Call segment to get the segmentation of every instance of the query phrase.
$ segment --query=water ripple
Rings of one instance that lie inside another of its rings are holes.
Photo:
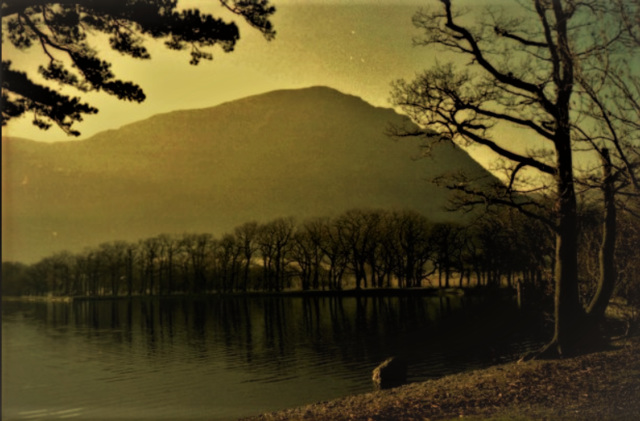
[[[422,297],[411,303],[413,313],[402,312],[407,300],[387,299],[383,308],[352,299],[320,299],[316,302],[299,299],[256,299],[186,302],[122,301],[85,303],[78,309],[67,303],[56,304],[45,311],[33,303],[2,320],[3,382],[3,419],[13,420],[66,419],[233,419],[258,413],[372,390],[371,370],[388,356],[404,351],[410,363],[409,381],[419,381],[508,359],[537,344],[537,340],[523,336],[505,339],[503,345],[497,346],[505,332],[520,332],[517,319],[507,305],[497,320],[481,316],[482,307],[460,307],[465,317],[434,320],[436,301]],[[496,348],[478,346],[476,330],[490,336],[493,325],[500,333],[485,340]],[[55,317],[58,311],[74,314],[66,324]],[[452,311],[463,304],[452,301]]]

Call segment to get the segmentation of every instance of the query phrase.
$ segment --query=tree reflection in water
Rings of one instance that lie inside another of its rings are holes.
[[[410,367],[410,380],[419,380],[515,357],[525,349],[536,345],[542,338],[526,333],[530,327],[511,299],[452,296],[349,297],[327,296],[280,297],[272,296],[235,296],[231,297],[91,300],[71,303],[29,303],[26,307],[33,317],[54,330],[68,330],[71,325],[74,333],[88,338],[99,337],[105,343],[125,345],[151,357],[159,355],[163,358],[191,358],[206,363],[213,360],[222,361],[230,367],[246,366],[252,370],[268,372],[271,378],[322,369],[329,363],[360,372],[365,367],[373,367],[390,355],[400,355],[408,360]]]

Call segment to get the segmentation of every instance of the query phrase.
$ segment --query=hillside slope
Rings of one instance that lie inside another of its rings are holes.
[[[421,152],[418,139],[395,141],[384,134],[388,125],[405,121],[403,117],[388,109],[376,108],[357,98],[322,86],[298,90],[276,91],[204,109],[172,112],[98,134],[87,140],[47,144],[20,139],[2,139],[3,169],[3,260],[31,262],[54,252],[66,249],[77,251],[88,245],[114,240],[134,240],[163,233],[210,232],[219,235],[249,220],[265,221],[281,216],[308,217],[334,215],[350,208],[410,208],[426,213],[434,219],[454,218],[443,210],[448,193],[430,183],[428,179],[446,172],[462,169],[476,176],[489,174],[463,151],[450,147],[440,147],[432,158],[419,159]]]

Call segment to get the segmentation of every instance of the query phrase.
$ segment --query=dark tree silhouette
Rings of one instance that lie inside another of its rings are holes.
[[[7,296],[18,296],[28,292],[26,286],[28,284],[29,266],[22,263],[14,262],[2,262],[1,267],[1,273],[2,281],[0,285],[2,295]]]
[[[263,284],[266,289],[270,291],[280,291],[284,288],[285,284],[284,280],[288,254],[289,254],[295,225],[293,218],[279,218],[261,226],[258,236],[259,249],[262,256],[263,264]]]
[[[324,254],[321,248],[322,236],[322,225],[316,221],[307,221],[302,228],[305,236],[309,244],[313,261],[311,266],[310,281],[310,287],[317,290],[322,286],[323,290],[327,284],[321,281],[324,270],[323,266]]]
[[[208,277],[208,270],[209,262],[208,257],[211,253],[211,249],[215,246],[215,241],[210,234],[185,234],[182,239],[180,246],[184,253],[185,265],[191,279],[189,284],[188,291],[194,293],[203,293],[207,291]]]
[[[430,238],[434,245],[435,263],[438,270],[439,286],[449,288],[450,286],[451,271],[454,264],[454,254],[461,249],[461,228],[451,223],[438,223],[433,227]],[[444,274],[444,286],[442,283],[442,278]]]
[[[231,234],[226,234],[220,241],[217,249],[215,255],[217,259],[220,270],[218,282],[222,283],[221,288],[223,292],[232,291],[237,287],[240,262],[240,257],[242,253],[242,249],[237,238]]]
[[[124,2],[104,0],[76,0],[69,2],[60,2],[53,0],[3,0],[1,4],[3,41],[7,40],[19,49],[40,48],[49,60],[48,66],[37,69],[42,77],[54,83],[72,86],[82,92],[103,91],[122,100],[141,102],[146,98],[142,88],[134,82],[120,80],[111,70],[111,63],[101,59],[96,49],[91,44],[91,34],[104,33],[109,37],[110,48],[136,59],[149,59],[150,55],[144,44],[146,38],[163,39],[167,48],[174,50],[190,50],[190,63],[196,65],[202,60],[212,60],[211,46],[220,46],[225,53],[232,51],[240,36],[237,25],[201,12],[197,9],[177,10],[177,0],[137,0]],[[10,61],[2,60],[2,126],[10,120],[31,111],[34,116],[33,123],[44,130],[55,124],[68,134],[78,136],[79,132],[73,129],[73,124],[82,120],[83,115],[98,113],[96,108],[76,97],[68,96],[57,89],[34,82],[29,74],[13,69]],[[245,19],[250,25],[258,29],[270,41],[276,34],[269,19],[276,9],[266,0],[220,0],[222,6]]]
[[[318,249],[315,245],[312,237],[307,231],[299,230],[294,233],[290,255],[291,259],[295,262],[298,270],[302,290],[309,290],[311,286],[314,269],[317,273],[317,261]]]
[[[391,213],[391,223],[388,227],[391,243],[387,246],[394,251],[394,268],[399,285],[403,285],[407,287],[422,287],[422,282],[427,275],[426,270],[426,265],[429,260],[434,258],[433,254],[438,245],[430,223],[426,217],[416,212],[406,211]]]
[[[240,249],[244,260],[243,265],[242,286],[242,290],[246,292],[249,282],[249,273],[253,257],[258,248],[257,243],[257,238],[259,230],[259,224],[255,221],[251,221],[237,227],[234,232],[239,244]]]
[[[607,61],[599,68],[597,64],[615,48],[624,43],[625,33],[624,21],[610,5],[597,1],[532,0],[529,6],[523,6],[522,16],[511,16],[495,10],[485,15],[486,20],[476,26],[461,19],[451,0],[441,0],[441,8],[431,13],[419,12],[413,22],[426,33],[420,44],[437,45],[468,58],[468,66],[462,71],[451,65],[437,65],[411,82],[398,82],[394,93],[395,103],[400,106],[417,122],[430,130],[426,135],[437,141],[455,141],[485,146],[506,160],[510,183],[492,194],[480,193],[462,180],[457,180],[450,186],[463,192],[476,194],[479,199],[474,203],[506,204],[547,223],[555,233],[555,322],[554,335],[544,353],[550,355],[573,352],[580,340],[591,335],[588,314],[601,314],[611,295],[606,287],[594,300],[600,303],[597,311],[582,306],[579,297],[578,266],[578,220],[574,155],[579,151],[592,148],[606,160],[606,141],[616,142],[611,133],[604,139],[602,127],[607,125],[607,103],[597,104],[597,97],[589,92],[596,81],[611,78]],[[527,151],[508,139],[499,139],[494,129],[507,126],[515,127],[537,139],[529,142]],[[553,206],[549,209],[532,195],[523,194],[535,192],[551,192]],[[590,171],[606,190],[611,188],[606,171]],[[615,162],[629,175],[631,167],[623,165],[625,157],[619,153]],[[607,251],[613,250],[614,238],[605,239]],[[590,110],[603,111],[598,121]],[[613,89],[602,89],[601,94],[611,93]],[[604,167],[615,165],[605,161]]]
[[[334,222],[338,230],[339,236],[347,253],[348,259],[355,277],[356,289],[361,289],[362,286],[367,287],[367,279],[366,266],[369,256],[375,248],[375,244],[377,232],[377,228],[380,221],[380,216],[377,212],[373,211],[357,209],[352,209],[339,216]]]
[[[327,260],[328,278],[329,289],[336,290],[341,290],[343,287],[343,276],[347,269],[349,252],[344,246],[344,242],[342,239],[336,222],[327,218],[316,220],[316,230],[319,234],[319,246]]]

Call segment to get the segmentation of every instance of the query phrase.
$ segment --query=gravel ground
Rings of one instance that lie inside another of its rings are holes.
[[[484,420],[640,420],[640,337],[617,342],[611,350],[561,360],[512,363],[450,376],[435,380],[410,384],[394,389],[379,391],[262,415],[251,420],[445,420],[462,418]]]

